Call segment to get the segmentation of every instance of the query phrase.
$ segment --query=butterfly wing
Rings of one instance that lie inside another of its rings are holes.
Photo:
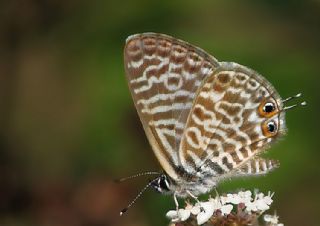
[[[203,79],[212,73],[219,65],[217,60],[202,50],[183,41],[175,39],[166,35],[151,33],[144,33],[131,36],[127,39],[124,51],[124,59],[126,74],[130,90],[137,110],[147,136],[152,148],[162,167],[171,178],[177,179],[177,174],[176,170],[181,164],[179,159],[178,150],[185,125],[187,119],[194,100],[195,94]]]
[[[241,167],[262,151],[273,141],[285,131],[283,106],[279,95],[269,82],[252,70],[235,63],[220,63],[221,65],[214,73],[207,77],[198,91],[193,106],[186,123],[185,129],[179,150],[179,157],[182,165],[189,173],[197,175],[200,177],[215,177],[218,179],[234,174],[246,172],[246,169]],[[268,113],[264,112],[263,108],[266,102],[273,103],[275,107],[273,112]],[[269,128],[272,121],[274,128]],[[272,133],[268,130],[275,129]]]
[[[279,162],[276,160],[264,159],[260,157],[258,157],[248,161],[244,164],[237,170],[235,175],[244,176],[254,176],[263,175],[279,167]]]

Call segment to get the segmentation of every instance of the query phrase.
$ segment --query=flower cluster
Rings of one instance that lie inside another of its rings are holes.
[[[199,202],[194,205],[187,203],[185,209],[171,210],[165,215],[171,220],[172,223],[183,222],[196,222],[199,226],[209,221],[216,223],[213,225],[221,225],[227,221],[242,222],[241,225],[249,224],[255,222],[262,213],[270,208],[271,203],[273,202],[272,197],[274,195],[269,192],[266,196],[265,194],[256,192],[253,195],[251,191],[241,191],[236,194],[229,194],[213,198],[209,198],[209,200],[204,202]],[[271,226],[282,226],[278,223],[278,219],[276,216],[266,215],[264,221]],[[188,225],[194,225],[193,223]]]

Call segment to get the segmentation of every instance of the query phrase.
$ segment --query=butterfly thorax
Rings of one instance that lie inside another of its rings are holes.
[[[199,178],[185,173],[182,177],[181,175],[181,180],[174,180],[169,176],[165,174],[160,175],[151,185],[156,191],[162,194],[174,194],[179,197],[184,197],[188,196],[188,193],[193,193],[191,194],[198,195],[207,193],[210,191],[215,187],[217,183],[215,178],[211,176],[209,177],[203,177]]]

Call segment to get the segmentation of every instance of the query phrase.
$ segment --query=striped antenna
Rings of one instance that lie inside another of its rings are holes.
[[[298,106],[305,106],[307,105],[306,101],[303,101],[303,102],[296,104],[294,104],[290,106],[285,106],[283,109],[283,111],[286,111],[294,108]],[[284,103],[294,99],[298,98],[302,96],[302,93],[299,93],[293,96],[291,96],[287,98],[282,101]]]
[[[120,216],[122,216],[136,201],[146,190],[153,183],[160,178],[158,177],[154,179],[147,184],[136,196],[128,205],[128,206],[120,211]]]
[[[284,103],[293,99],[298,98],[302,96],[302,93],[299,93],[293,96],[289,96],[291,97],[285,98],[282,102]]]
[[[162,173],[149,171],[148,172],[144,172],[140,173],[130,176],[118,179],[115,179],[114,182],[119,183],[120,183],[129,179],[131,179],[142,176],[149,175],[158,175]]]
[[[298,106],[306,106],[307,105],[306,101],[303,101],[303,102],[289,106],[284,107],[283,110],[286,111],[294,108]]]

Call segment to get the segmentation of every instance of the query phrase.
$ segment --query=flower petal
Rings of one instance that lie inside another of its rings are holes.
[[[256,205],[258,210],[265,211],[269,209],[269,207],[265,202],[263,199],[258,200],[256,201]]]
[[[208,221],[213,214],[214,210],[214,208],[213,203],[209,202],[204,202],[200,204],[203,209],[204,210],[200,212],[197,216],[197,221],[198,225],[200,225]]]
[[[233,208],[233,206],[234,205],[229,204],[225,205],[220,208],[223,215],[224,214],[225,215],[230,214]]]
[[[177,215],[177,211],[173,210],[171,210],[166,213],[166,217],[170,219],[176,218],[178,214]]]
[[[198,215],[200,212],[200,206],[195,206],[190,210],[193,215]]]
[[[212,214],[207,211],[204,211],[200,212],[197,216],[197,224],[199,225],[203,224],[209,220],[211,218]]]
[[[172,210],[167,212],[166,217],[170,219],[171,219],[172,222],[178,222],[187,220],[190,216],[190,210],[180,209],[178,211]]]
[[[277,225],[278,226],[282,224],[278,224],[278,217],[277,215],[273,215],[265,214],[263,218],[265,222],[269,222],[273,224],[273,225]]]
[[[267,205],[271,205],[273,201],[271,197],[270,196],[266,196],[265,195],[264,200]]]
[[[182,209],[180,211],[179,209],[180,219],[182,221],[183,221],[187,220],[190,216],[190,211]]]

